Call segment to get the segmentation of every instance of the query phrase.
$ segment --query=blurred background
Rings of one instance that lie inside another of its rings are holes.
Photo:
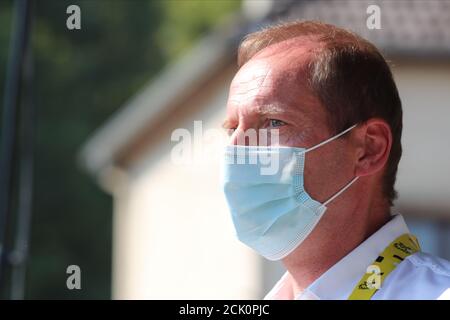
[[[30,234],[24,297],[28,299],[230,299],[261,299],[284,272],[281,264],[264,260],[236,240],[219,187],[219,170],[216,161],[179,165],[170,160],[175,143],[171,139],[172,132],[179,127],[194,132],[194,120],[202,121],[203,130],[219,128],[224,118],[228,86],[236,70],[236,48],[244,35],[273,23],[298,19],[315,19],[351,29],[375,43],[390,61],[404,107],[403,159],[400,163],[397,187],[399,195],[394,212],[402,213],[425,250],[450,260],[450,145],[449,132],[450,108],[450,1],[401,1],[184,0],[41,0],[34,3],[30,38],[34,65],[33,86],[33,101],[36,108],[33,119],[34,165]],[[14,0],[0,0],[0,102],[5,100],[5,81],[14,23]],[[20,182],[13,178],[13,198],[4,248],[12,248],[19,219],[15,218],[20,208]],[[68,265],[78,265],[81,270],[81,290],[69,290],[66,285]],[[78,5],[81,11],[81,29],[69,30],[66,25],[69,5]],[[375,3],[380,9],[381,29],[369,29],[367,7]],[[2,298],[10,298],[13,271],[10,267],[3,270]],[[13,177],[20,176],[20,147],[14,159]],[[208,144],[208,139],[196,134],[192,144]]]

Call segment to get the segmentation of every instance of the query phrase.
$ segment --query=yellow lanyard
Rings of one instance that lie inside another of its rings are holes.
[[[408,256],[420,250],[420,246],[416,237],[410,234],[403,234],[392,242],[385,249],[367,269],[367,272],[361,279],[355,287],[347,300],[370,300],[381,286],[385,279],[396,267],[400,263]]]

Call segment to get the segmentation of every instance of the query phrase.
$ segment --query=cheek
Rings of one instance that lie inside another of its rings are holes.
[[[303,148],[306,144],[306,140],[305,135],[300,132],[294,128],[290,127],[282,127],[279,131],[279,145],[293,147],[298,147]]]
[[[351,162],[345,148],[345,144],[338,143],[336,146],[324,146],[323,148],[319,148],[311,152],[306,153],[305,162],[305,174],[304,178],[305,184],[305,189],[312,198],[322,203],[328,199],[342,188],[345,184],[349,182],[352,177],[351,168]]]

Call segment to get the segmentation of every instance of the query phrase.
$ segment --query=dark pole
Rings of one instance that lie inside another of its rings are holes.
[[[7,224],[11,215],[12,204],[13,176],[13,167],[14,151],[17,140],[17,126],[18,104],[20,96],[20,86],[21,82],[22,66],[24,62],[25,51],[29,41],[30,25],[30,1],[26,0],[15,0],[15,12],[13,29],[7,67],[3,111],[1,143],[0,166],[0,288],[3,288],[5,284],[5,276],[7,259],[6,236]]]
[[[11,299],[18,300],[24,299],[25,291],[26,261],[27,262],[32,211],[33,185],[34,140],[36,111],[35,109],[33,84],[34,68],[32,50],[30,42],[25,49],[25,61],[23,73],[23,100],[21,112],[21,126],[19,130],[23,133],[20,138],[21,150],[20,148],[19,179],[19,187],[17,221],[17,230],[14,250],[9,257],[12,268]],[[31,7],[31,16],[32,12],[33,7]]]

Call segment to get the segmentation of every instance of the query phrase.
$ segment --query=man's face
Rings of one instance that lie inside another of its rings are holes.
[[[278,129],[279,139],[278,145],[296,147],[309,148],[325,140],[333,135],[327,124],[327,112],[318,99],[308,88],[304,75],[302,71],[310,59],[310,51],[318,45],[312,42],[305,41],[300,45],[288,47],[282,44],[272,46],[263,50],[244,65],[235,76],[231,84],[227,106],[227,116],[223,127],[232,129],[231,140],[232,145],[246,140],[240,138],[248,129]],[[353,177],[351,156],[344,138],[334,141],[306,154],[305,175],[305,188],[314,199],[323,202],[329,198]]]

